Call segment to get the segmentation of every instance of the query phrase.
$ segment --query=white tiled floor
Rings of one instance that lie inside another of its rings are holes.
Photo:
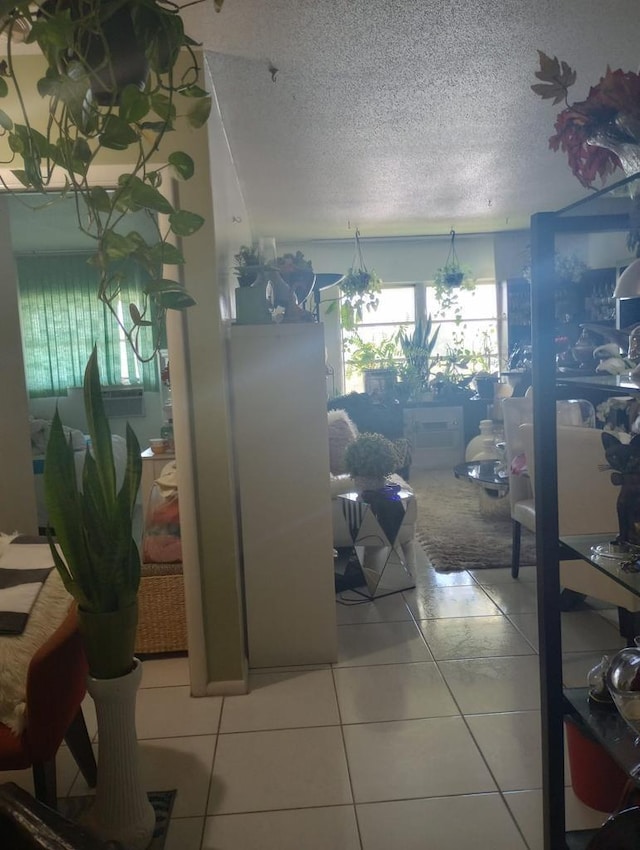
[[[193,699],[189,696],[187,658],[146,661],[137,704],[137,724],[144,778],[149,790],[178,789],[165,850],[459,850],[481,844],[494,850],[542,850],[542,817],[535,581],[534,568],[523,568],[517,583],[504,568],[439,575],[426,562],[418,571],[416,589],[370,603],[338,608],[340,656],[337,664],[305,670],[254,671],[249,696]],[[623,646],[610,610],[577,610],[564,615],[565,680],[577,686],[604,651]],[[606,816],[582,805],[566,787],[568,824],[572,829],[596,827]],[[88,792],[64,746],[58,760],[61,794]],[[0,781],[13,780],[31,788],[29,771],[0,774]],[[95,717],[88,699],[87,718],[92,735],[96,733]]]

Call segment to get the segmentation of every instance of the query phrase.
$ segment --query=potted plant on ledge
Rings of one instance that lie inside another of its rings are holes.
[[[394,472],[405,462],[406,446],[403,446],[402,458],[393,442],[381,434],[375,433],[361,433],[346,448],[344,457],[345,469],[354,480],[356,488],[360,493],[369,490],[379,490],[385,486],[387,477]]]
[[[47,508],[57,543],[49,536],[52,555],[65,587],[77,602],[79,626],[87,655],[90,674],[87,687],[96,704],[100,742],[96,797],[86,824],[103,840],[119,841],[126,850],[141,850],[150,842],[155,824],[155,813],[142,786],[139,769],[135,725],[135,700],[142,673],[141,663],[134,656],[137,621],[137,596],[140,577],[140,557],[132,533],[133,514],[141,475],[140,447],[133,431],[127,423],[126,440],[126,465],[122,485],[117,489],[110,428],[103,404],[95,346],[84,373],[84,400],[91,443],[86,452],[81,484],[77,481],[73,449],[65,437],[59,414],[55,412],[45,458],[44,484]]]

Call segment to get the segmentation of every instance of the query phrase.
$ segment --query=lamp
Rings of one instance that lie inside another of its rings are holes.
[[[624,269],[617,282],[613,297],[619,299],[631,298],[640,296],[640,258],[636,258]]]

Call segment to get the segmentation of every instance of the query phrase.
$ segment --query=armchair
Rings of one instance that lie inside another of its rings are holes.
[[[504,431],[506,448],[505,457],[509,470],[509,497],[512,522],[512,555],[511,572],[514,579],[518,577],[520,557],[521,532],[522,526],[535,534],[535,508],[531,475],[513,473],[513,463],[521,456],[526,458],[529,468],[534,469],[530,454],[526,452],[519,429],[522,423],[533,423],[533,401],[530,393],[523,397],[511,397],[503,399],[502,404]],[[587,427],[591,428],[595,427],[595,413],[592,403],[582,400],[559,400],[557,404],[557,421],[559,425]]]
[[[0,771],[32,768],[36,798],[54,809],[57,803],[55,757],[60,744],[65,740],[88,784],[92,787],[96,785],[97,768],[81,707],[86,688],[88,669],[77,623],[77,613],[74,605],[60,626],[34,654],[28,668],[26,694],[27,726],[18,737],[8,727],[0,722]]]
[[[601,469],[604,459],[600,429],[558,425],[557,432],[559,529],[561,535],[593,533],[612,533],[618,526],[616,507],[617,491],[608,474]],[[620,633],[631,642],[637,632],[637,619],[636,612],[640,612],[640,599],[608,576],[578,560],[560,561],[560,583],[563,588],[607,602],[619,609]],[[530,470],[535,469],[535,455],[533,441],[533,425],[525,422],[519,429]],[[535,474],[529,478],[535,495]]]

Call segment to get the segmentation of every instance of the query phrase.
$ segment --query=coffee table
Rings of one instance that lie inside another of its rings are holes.
[[[456,478],[472,481],[480,485],[483,489],[495,491],[497,496],[505,496],[509,490],[509,483],[508,470],[501,460],[481,460],[461,463],[454,467],[454,474]]]

